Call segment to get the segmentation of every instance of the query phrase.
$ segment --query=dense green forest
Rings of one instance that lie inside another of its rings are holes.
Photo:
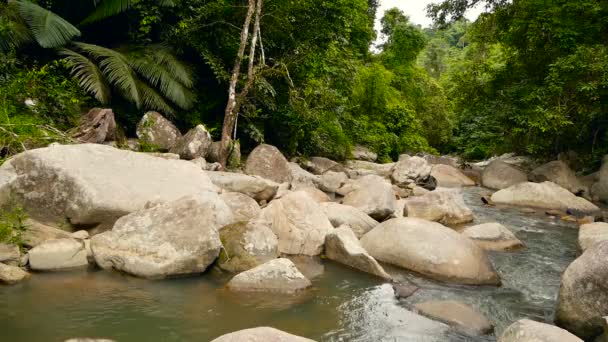
[[[67,139],[66,131],[77,125],[80,115],[95,106],[112,107],[126,136],[133,136],[135,124],[146,110],[158,110],[184,131],[203,122],[219,140],[235,61],[241,47],[241,34],[252,3],[260,4],[259,31],[252,30],[258,43],[238,64],[243,66],[237,86],[248,90],[240,93],[236,135],[245,151],[263,141],[277,146],[288,155],[318,155],[344,160],[355,145],[369,146],[386,162],[405,152],[456,153],[472,160],[510,151],[549,158],[573,149],[589,163],[598,162],[608,151],[608,1],[586,0],[495,0],[486,2],[487,10],[475,23],[463,20],[463,12],[479,0],[447,0],[428,8],[436,23],[432,29],[412,25],[406,14],[394,8],[384,13],[379,33],[373,29],[379,0],[257,0],[77,0],[12,0],[0,2],[0,143],[2,158],[34,146]],[[378,33],[383,43],[374,47]]]

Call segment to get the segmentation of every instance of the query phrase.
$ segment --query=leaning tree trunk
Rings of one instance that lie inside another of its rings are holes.
[[[110,109],[95,108],[90,110],[87,114],[82,117],[80,125],[71,132],[71,137],[82,143],[95,143],[100,144],[106,141],[114,140],[116,137],[116,128],[117,128],[113,111]]]

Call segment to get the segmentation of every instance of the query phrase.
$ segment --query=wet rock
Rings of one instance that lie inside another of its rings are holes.
[[[321,207],[331,223],[336,228],[346,224],[355,234],[357,238],[361,238],[365,234],[379,224],[378,222],[362,211],[356,208],[346,205],[330,202],[321,203]]]
[[[481,247],[486,250],[508,251],[523,248],[524,245],[513,233],[500,223],[487,223],[465,228],[461,233],[465,236],[471,239]]]
[[[396,298],[400,299],[404,299],[408,298],[420,289],[415,285],[411,283],[407,282],[405,283],[393,283],[392,285]]]
[[[416,304],[415,309],[422,315],[445,323],[458,329],[473,335],[485,335],[493,332],[493,325],[486,317],[471,307],[463,303],[455,301],[430,301]]]
[[[269,261],[261,265],[247,271],[240,273],[231,279],[227,285],[228,289],[235,291],[254,292],[268,292],[291,293],[300,291],[312,286],[311,282],[299,271],[291,260],[283,258]]]
[[[457,191],[451,190],[436,190],[421,196],[412,197],[405,200],[404,215],[408,217],[414,217],[421,218],[426,220],[439,222],[446,225],[455,225],[470,222],[474,220],[473,212],[465,205],[462,194]]]
[[[437,223],[417,218],[407,218],[392,219],[382,223],[366,234],[361,240],[362,245],[376,260],[399,266],[435,279],[462,284],[485,284],[498,285],[500,281],[490,261],[483,250],[472,241],[449,228]]]
[[[332,231],[333,227],[323,212],[319,204],[306,193],[301,191],[292,192],[281,198],[270,202],[267,207],[262,210],[258,218],[254,219],[262,224],[267,226],[277,235],[279,242],[279,253],[297,255],[299,254],[311,256],[320,254],[322,251],[326,234]]]
[[[588,194],[589,190],[580,182],[575,173],[571,170],[567,164],[562,161],[552,161],[535,169],[529,174],[528,178],[530,181],[539,183],[547,181],[552,182],[566,189],[575,194],[579,195]]]
[[[324,264],[319,256],[293,255],[283,255],[282,257],[286,258],[293,262],[297,268],[306,278],[310,279],[314,279],[324,274],[325,270]]]
[[[233,215],[232,223],[247,221],[258,216],[261,210],[260,207],[256,201],[250,197],[244,194],[236,192],[228,192],[220,195],[221,198],[232,211]]]
[[[413,157],[405,156],[397,162],[392,173],[391,178],[396,185],[405,186],[412,183],[417,184],[424,184],[430,177],[432,168],[425,159],[415,156]]]
[[[25,207],[32,218],[45,223],[55,223],[67,220],[73,225],[102,226],[107,230],[119,217],[144,208],[149,201],[169,202],[187,195],[198,196],[202,193],[218,190],[204,173],[190,162],[178,160],[166,160],[97,144],[82,144],[80,145],[59,145],[27,151],[16,156],[2,165],[0,169],[12,169],[18,175],[10,185],[11,195]]]
[[[278,241],[276,236],[268,227],[251,222],[239,222],[222,228],[220,232],[220,237],[223,247],[218,260],[219,267],[230,272],[236,273],[248,270],[278,257]]]
[[[191,160],[198,158],[205,158],[213,141],[211,135],[203,125],[198,125],[178,139],[175,145],[171,148],[170,152],[179,155],[181,159]]]
[[[364,161],[354,160],[350,160],[346,162],[346,167],[352,170],[363,171],[367,171],[370,174],[372,174],[387,178],[390,177],[393,172],[394,166],[395,168],[395,163],[380,164]],[[364,172],[363,173],[359,172],[362,176],[367,174]],[[355,178],[349,176],[351,178]]]
[[[502,335],[498,338],[498,342],[582,342],[584,341],[565,330],[555,326],[526,319],[522,319],[512,324],[506,329],[503,331]]]
[[[595,223],[586,224],[582,225],[579,230],[578,241],[579,248],[583,253],[589,248],[596,244],[601,242],[608,241],[608,223],[599,222]]]
[[[345,170],[344,166],[334,161],[324,157],[311,157],[310,159],[304,162],[304,167],[309,171],[316,175],[322,175],[327,172],[331,171],[336,172],[344,172]]]
[[[147,112],[142,118],[137,125],[136,133],[141,142],[144,142],[154,148],[167,151],[176,145],[178,140],[181,136],[181,134],[177,128],[169,121],[157,112]]]
[[[69,269],[88,266],[87,253],[83,242],[81,241],[69,238],[48,240],[33,248],[29,252],[29,264],[31,269],[38,271],[49,271]]]
[[[521,211],[522,213],[527,214],[535,214],[536,212],[536,210],[529,208],[522,208]]]
[[[266,327],[257,327],[259,328],[246,329],[220,336],[212,341],[210,342],[314,342],[313,340],[289,334],[274,328]]]
[[[0,284],[13,285],[28,279],[31,275],[18,267],[14,266],[7,265],[3,263],[0,263]]]
[[[432,167],[431,175],[436,179],[438,187],[445,187],[449,188],[456,187],[475,186],[475,182],[464,174],[458,169],[454,167],[447,165],[439,164]]]
[[[549,182],[537,183],[526,182],[515,185],[506,189],[501,190],[493,194],[491,198],[494,203],[538,208],[560,210],[564,211],[569,210],[574,210],[584,213],[594,213],[599,211],[598,207],[583,198],[576,196],[567,190],[554,183]]]
[[[269,201],[276,195],[279,187],[279,184],[263,178],[236,173],[217,171],[208,171],[206,173],[213,184],[217,186],[225,191],[242,193],[258,201],[264,200]]]
[[[372,274],[384,279],[390,279],[392,278],[382,267],[361,245],[359,241],[349,226],[342,226],[335,229],[326,236],[325,251],[327,258],[364,272]]]
[[[555,319],[556,324],[586,340],[591,340],[602,333],[604,324],[601,318],[608,315],[608,262],[608,242],[600,242],[587,249],[583,254],[570,264],[562,276]]]
[[[343,172],[339,172],[327,171],[320,177],[320,181],[319,188],[325,192],[334,193],[348,181],[348,176]]]
[[[353,158],[357,160],[362,160],[364,161],[375,162],[379,156],[366,147],[358,145],[356,146],[355,146],[352,152]]]
[[[204,272],[219,254],[221,246],[218,230],[232,221],[232,211],[216,193],[209,193],[198,197],[187,197],[130,214],[119,219],[111,230],[94,236],[91,240],[91,246],[96,263],[103,269],[116,269],[137,276],[147,278],[163,278]]]
[[[283,155],[275,146],[263,144],[256,147],[250,154],[247,159],[245,166],[245,172],[250,175],[254,175],[271,180],[277,183],[291,182],[291,171],[288,160]]]
[[[371,217],[379,221],[384,220],[392,215],[396,208],[396,200],[391,185],[381,177],[373,175],[368,175],[357,180],[352,184],[353,190],[347,193],[342,202],[343,204],[352,206],[362,211]]]
[[[21,254],[20,250],[18,246],[4,243],[0,243],[0,263],[12,265],[18,265],[21,258]]]
[[[481,182],[483,186],[492,189],[504,189],[520,183],[527,182],[528,178],[526,174],[518,168],[503,161],[497,160],[490,163],[483,171],[481,177]]]

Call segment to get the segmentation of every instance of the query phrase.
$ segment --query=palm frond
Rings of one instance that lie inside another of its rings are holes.
[[[34,41],[34,39],[29,28],[28,28],[27,24],[19,14],[15,6],[4,5],[0,4],[0,52],[7,52],[13,49],[17,49],[21,46]]]
[[[16,6],[20,15],[28,25],[31,31],[33,36],[40,46],[47,48],[54,48],[62,46],[66,44],[76,37],[80,36],[81,32],[75,27],[67,21],[56,14],[29,1],[21,0],[9,0],[9,4]]]
[[[144,82],[137,80],[137,86],[142,95],[144,109],[145,108],[148,110],[156,110],[165,114],[173,115],[175,111],[170,104],[166,102],[162,95],[148,85]]]
[[[142,102],[142,98],[138,88],[138,82],[137,77],[132,69],[126,56],[119,52],[114,50],[96,45],[78,42],[73,44],[80,50],[86,53],[99,63],[99,68],[110,84],[117,87],[126,99],[134,103],[139,108],[141,108]]]
[[[111,94],[109,86],[102,72],[96,64],[87,57],[72,50],[63,48],[59,50],[59,54],[63,55],[71,71],[72,76],[78,79],[80,86],[87,92],[93,95],[97,100],[103,104],[108,104],[110,100]]]
[[[162,65],[172,74],[174,78],[188,88],[193,87],[192,71],[189,67],[175,57],[175,55],[170,52],[167,47],[158,45],[147,48],[145,52],[157,63]]]
[[[132,6],[133,0],[93,0],[96,8],[87,18],[80,23],[83,24],[88,24],[119,14],[128,10]],[[173,0],[159,0],[157,5],[164,7],[173,7],[175,4]]]

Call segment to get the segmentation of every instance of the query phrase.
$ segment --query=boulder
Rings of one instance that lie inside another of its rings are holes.
[[[417,156],[412,157],[408,156],[402,156],[395,166],[391,176],[394,183],[400,186],[405,186],[412,183],[417,184],[421,184],[426,183],[430,176],[432,168],[426,160]]]
[[[602,165],[599,171],[596,176],[597,181],[593,185],[591,191],[592,196],[604,202],[608,202],[608,155],[604,156]]]
[[[303,163],[304,168],[316,175],[321,175],[329,171],[338,172],[344,172],[345,170],[344,166],[334,161],[324,157],[312,157]]]
[[[565,330],[555,326],[526,319],[522,319],[512,324],[503,331],[502,335],[498,338],[498,342],[582,342],[584,341]]]
[[[445,187],[450,188],[455,187],[474,186],[475,182],[464,174],[458,169],[454,167],[447,165],[441,164],[437,164],[432,167],[431,176],[435,178],[437,182],[437,187]]]
[[[378,155],[366,147],[358,145],[356,146],[355,146],[352,152],[353,158],[357,160],[361,160],[365,161],[374,162],[378,159]]]
[[[362,246],[350,227],[345,225],[335,229],[326,236],[325,247],[325,254],[327,258],[351,267],[358,270],[375,275],[381,278],[390,280],[392,278],[382,267]]]
[[[11,285],[21,282],[29,278],[30,274],[21,269],[21,268],[0,263],[0,284],[4,284]]]
[[[408,298],[420,289],[417,286],[412,283],[408,282],[401,282],[399,283],[393,283],[392,285],[395,296],[398,299],[404,299]]]
[[[70,234],[71,237],[78,240],[82,240],[89,239],[90,237],[90,235],[88,231],[84,230],[80,230]]]
[[[320,256],[293,255],[283,255],[283,257],[288,259],[293,262],[296,267],[304,276],[310,280],[318,277],[324,274],[325,268]]]
[[[21,253],[19,247],[15,245],[4,243],[0,243],[0,263],[8,264],[13,265],[19,265],[21,258]]]
[[[297,269],[293,262],[288,259],[281,258],[272,260],[249,270],[238,274],[229,281],[227,285],[228,289],[235,291],[250,292],[268,292],[291,293],[297,292],[303,290],[312,286],[311,282]]]
[[[333,230],[333,227],[323,212],[319,204],[305,192],[300,191],[290,193],[279,199],[270,202],[267,207],[263,209],[258,217],[254,220],[269,227],[278,237],[279,244],[278,248],[280,253],[297,255],[299,254],[312,256],[320,254],[322,251],[326,235]]]
[[[307,187],[316,187],[320,184],[320,180],[319,176],[311,174],[311,173],[303,169],[297,163],[291,162],[289,164],[291,184],[295,189]]]
[[[493,325],[485,316],[466,304],[456,301],[429,301],[416,304],[415,308],[419,314],[442,322],[473,335],[485,335],[493,332]]]
[[[301,188],[297,188],[296,191],[301,191],[306,193],[318,203],[331,202],[331,199],[327,194],[320,190],[315,187],[305,187]]]
[[[594,213],[599,211],[598,207],[583,198],[576,196],[567,190],[554,183],[550,182],[536,183],[527,182],[515,185],[506,189],[500,190],[492,195],[491,200],[496,204],[505,204],[510,205],[567,211],[569,210],[581,213]]]
[[[433,155],[429,154],[425,154],[422,156],[429,164],[434,165],[445,165],[450,166],[457,169],[461,167],[460,166],[461,162],[459,158],[447,155],[441,156]]]
[[[566,189],[575,194],[579,195],[588,194],[589,190],[581,183],[574,172],[569,167],[565,162],[557,160],[559,161],[553,161],[538,167],[531,172],[528,177],[529,181],[539,183],[547,181],[552,182]]]
[[[219,156],[221,145],[221,141],[217,141],[212,143],[209,147],[206,155],[206,159],[210,164],[207,168],[208,171],[213,171],[220,170],[222,166],[218,163],[219,161]],[[229,151],[226,166],[230,169],[235,169],[241,167],[241,158],[240,143],[237,141],[230,141]]]
[[[116,139],[117,135],[115,118],[112,109],[93,108],[86,114],[81,117],[79,126],[72,130],[70,134],[74,139],[81,143],[93,143],[100,144],[106,141],[112,141]]]
[[[504,189],[520,183],[527,182],[528,179],[526,173],[525,173],[517,167],[500,160],[496,160],[487,165],[483,171],[481,177],[481,184],[485,187],[492,189]]]
[[[309,339],[290,334],[270,327],[258,327],[256,328],[247,329],[223,335],[211,341],[212,342],[315,342]]]
[[[368,175],[356,180],[352,185],[352,191],[348,192],[341,203],[357,208],[378,221],[382,221],[391,216],[396,209],[396,200],[391,185],[380,176],[372,175]]]
[[[436,190],[421,196],[412,197],[405,200],[404,216],[421,218],[426,220],[439,222],[446,225],[457,225],[473,221],[474,217],[473,213],[465,204],[461,193],[455,190]]]
[[[578,238],[578,245],[581,252],[585,252],[589,248],[596,244],[601,242],[608,241],[608,223],[602,222],[594,222],[596,223],[585,224],[580,226]]]
[[[374,174],[382,177],[389,178],[393,172],[396,163],[379,164],[365,161],[354,160],[350,160],[346,162],[346,167],[353,170],[363,171],[367,171],[367,173],[363,172],[358,172],[362,175],[370,174]]]
[[[338,191],[338,189],[348,182],[349,178],[344,172],[338,172],[328,171],[320,176],[319,188],[325,192],[334,193]]]
[[[602,334],[604,325],[602,317],[608,316],[608,262],[608,242],[602,242],[592,246],[573,262],[568,267],[562,275],[555,320],[558,325],[586,340],[590,340]]]
[[[69,238],[48,240],[33,248],[29,252],[29,264],[31,269],[38,271],[48,271],[68,269],[82,267],[88,265],[87,253],[83,241]]]
[[[171,153],[177,154],[183,159],[190,160],[198,158],[205,158],[213,141],[210,134],[203,125],[197,125],[183,136],[179,138],[174,146],[170,150]]]
[[[218,262],[219,267],[229,272],[237,273],[248,270],[278,257],[278,241],[276,235],[268,227],[252,222],[240,222],[224,227],[220,232],[220,238],[222,242],[223,248],[220,254]]]
[[[335,228],[345,225],[349,227],[355,234],[359,238],[360,238],[380,223],[378,222],[362,211],[354,207],[337,203],[329,202],[325,203],[321,203],[321,208],[331,223]]]
[[[500,223],[487,223],[474,226],[468,227],[461,231],[461,234],[471,239],[481,247],[486,250],[507,251],[519,249],[524,247],[524,244],[508,229]]]
[[[119,217],[144,208],[149,201],[164,202],[172,201],[187,195],[198,196],[210,191],[217,191],[217,187],[212,184],[207,175],[190,162],[177,160],[167,160],[96,144],[84,144],[80,145],[56,145],[46,148],[32,150],[19,154],[1,166],[0,169],[11,169],[18,175],[10,184],[10,192],[16,200],[24,205],[31,217],[45,223],[55,223],[67,220],[74,225],[84,225],[88,227],[100,225],[108,229]]]
[[[50,226],[48,226],[31,219],[27,219],[25,222],[26,230],[23,232],[21,237],[25,246],[31,248],[36,246],[48,240],[65,238],[69,238],[72,236],[69,232]]]
[[[172,123],[157,112],[147,112],[142,118],[137,125],[136,129],[136,133],[141,143],[144,143],[152,148],[167,151],[176,145],[181,136],[180,131]]]
[[[124,216],[117,221],[112,230],[94,236],[91,240],[91,247],[96,263],[103,269],[116,269],[137,276],[147,278],[163,278],[204,272],[219,254],[221,246],[218,230],[232,221],[232,211],[217,194],[209,192],[204,196],[182,198],[176,201],[159,205]]]
[[[393,218],[401,218],[405,217],[405,211],[406,199],[400,199],[398,200],[397,201],[396,210],[393,215]]]
[[[279,184],[263,178],[236,173],[217,171],[208,171],[206,174],[212,183],[225,191],[242,193],[258,201],[270,201],[276,194],[279,187]]]
[[[228,192],[220,195],[221,198],[232,211],[233,215],[232,223],[247,221],[258,216],[261,210],[259,204],[255,200],[248,196],[244,194],[235,192]]]
[[[499,278],[485,252],[472,241],[449,228],[437,223],[417,218],[409,218],[392,219],[382,223],[366,234],[361,240],[362,247],[376,260],[399,266],[435,279],[463,284],[476,285],[488,284],[493,285],[501,284]]]
[[[250,175],[254,175],[271,180],[277,183],[291,182],[291,171],[289,163],[283,155],[275,146],[263,144],[256,147],[250,154],[247,159],[245,166],[245,172]]]

